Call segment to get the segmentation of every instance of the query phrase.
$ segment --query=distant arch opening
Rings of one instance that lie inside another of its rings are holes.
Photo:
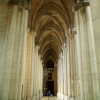
[[[54,68],[54,63],[51,59],[47,61],[47,68]]]

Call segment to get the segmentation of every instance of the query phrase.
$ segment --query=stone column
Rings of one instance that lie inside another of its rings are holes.
[[[75,57],[75,47],[74,40],[74,36],[73,32],[72,32],[69,37],[70,39],[70,60],[71,74],[71,88],[72,86],[71,91],[70,99],[73,100],[74,100],[75,96],[76,88],[76,70]]]
[[[18,91],[18,99],[21,100],[21,95],[22,85],[22,81],[23,69],[24,61],[25,47],[26,36],[27,22],[28,14],[28,10],[23,10],[24,15],[24,19],[23,28],[22,35],[21,48],[20,62],[20,66],[19,77],[19,82],[18,86],[19,84]]]
[[[79,72],[80,74],[79,65],[79,59],[78,55],[79,51],[78,50],[79,46],[78,48],[79,44],[77,40],[78,40],[77,34],[74,35],[75,41],[75,54],[76,68],[76,97],[74,97],[78,99],[76,100],[80,100],[80,75]],[[76,11],[75,13],[77,14]]]
[[[80,87],[81,91],[80,89],[81,95],[81,100],[84,100],[85,99],[84,88],[84,78],[83,69],[82,56],[82,47],[81,42],[82,42],[80,37],[81,37],[80,33],[81,35],[81,30],[83,30],[80,26],[82,23],[81,24],[82,20],[80,17],[81,15],[80,16],[80,11],[77,11],[77,15],[76,13],[77,17],[76,15],[77,29],[77,40],[78,48],[78,52],[77,50],[78,55],[79,63],[78,61],[79,69],[80,83]]]
[[[63,58],[64,56],[63,61],[63,65],[64,69],[63,67],[64,77],[64,87],[63,85],[64,89],[64,100],[68,99],[67,98],[67,65],[66,60],[67,62],[66,58],[67,60],[67,45],[65,43],[63,46]]]
[[[87,28],[86,15],[85,8],[83,8],[79,11],[80,17],[79,15],[80,21],[80,30],[81,28],[80,33],[80,38],[82,49],[81,47],[82,58],[83,72],[84,86],[84,92],[83,90],[84,94],[83,100],[85,99],[88,100],[93,100],[93,91],[90,90],[93,90],[92,78],[91,71],[90,54],[89,48],[88,35]]]
[[[37,51],[35,46],[34,48],[34,58],[35,56],[34,63],[34,70],[33,77],[34,75],[33,84],[33,96],[32,100],[36,100],[37,94],[36,87],[37,89],[37,69],[36,71],[37,65],[36,67],[37,62],[36,55],[37,57],[36,53]]]
[[[60,97],[61,89],[60,90],[61,84],[61,69],[60,71],[61,66],[59,65],[61,65],[61,61],[59,57],[58,64],[58,69],[57,67],[58,70],[57,75],[58,83],[57,81],[58,85],[57,83],[58,89],[57,97],[61,98]]]
[[[92,21],[90,7],[88,7],[90,6],[86,7],[86,13],[87,23],[88,37],[89,45],[90,55],[91,69],[91,74],[92,78],[93,88],[92,87],[90,88],[94,90],[90,90],[93,91],[94,97],[94,99],[92,100],[99,100],[100,99],[99,96],[99,90],[98,77],[97,67],[96,56],[95,51],[94,38],[92,25]]]
[[[72,96],[71,95],[71,73],[70,60],[70,40],[68,36],[67,40],[68,38],[68,43],[66,44],[68,44],[67,57],[67,72],[68,84],[68,97]]]
[[[2,77],[2,81],[1,88],[2,86],[1,92],[2,90],[2,95],[0,97],[1,100],[7,100],[9,99],[7,98],[11,98],[12,100],[13,96],[11,93],[11,97],[9,97],[9,92],[10,84],[10,80],[12,65],[13,51],[14,43],[15,31],[16,27],[17,15],[18,6],[16,5],[15,4],[12,8],[12,12],[10,18],[11,18],[10,22],[11,21],[9,24],[9,29],[6,40],[5,55],[4,61],[3,70],[2,74],[5,76]],[[12,89],[11,87],[12,91],[14,91],[13,88]]]
[[[59,97],[59,61],[57,64],[57,97]]]
[[[39,63],[38,68],[39,80],[39,94],[41,91],[41,60],[40,62],[41,58],[41,53],[38,54],[38,59]]]
[[[36,90],[37,100],[39,99],[39,72],[38,74],[39,70],[39,66],[38,57],[38,49],[40,48],[38,44],[37,44],[35,48],[36,50],[36,72],[37,80],[36,78],[37,85]]]
[[[26,41],[25,46],[25,50],[24,61],[23,74],[23,79],[22,86],[23,84],[22,89],[23,89],[22,92],[22,99],[26,98],[27,93],[26,82],[26,72],[27,68],[26,70],[27,58],[27,45],[28,37],[28,33],[30,33],[30,28],[27,28]]]
[[[73,98],[76,98],[77,94],[77,87],[76,74],[76,60],[78,59],[75,59],[75,35],[77,32],[76,28],[73,28],[72,31],[72,37],[71,35],[72,41],[72,55],[73,63],[72,61],[73,65]]]
[[[100,26],[99,28],[100,24],[100,0],[88,0],[90,1],[90,5],[92,18],[93,29],[94,37],[95,50],[96,54],[97,67],[98,73],[98,78],[99,80],[98,79],[99,83],[99,91],[100,89],[100,73],[99,75],[100,71],[99,73],[100,67]],[[98,84],[96,81],[92,84]],[[100,91],[99,94],[100,96]],[[99,97],[99,99],[100,99],[100,98]],[[98,99],[97,98],[97,100],[98,100]]]
[[[2,83],[3,69],[4,60],[5,54],[5,43],[7,36],[6,38],[8,31],[7,23],[10,23],[10,21],[11,9],[8,9],[8,5],[7,4],[8,0],[2,0],[4,1],[1,0],[0,3],[0,100],[1,100],[2,94]]]
[[[25,82],[26,80],[25,85],[26,91],[26,95],[28,99],[31,98],[31,76],[32,78],[31,73],[32,70],[31,67],[32,53],[32,34],[29,32],[27,35],[27,52],[26,65],[25,78]]]
[[[41,79],[41,97],[43,97],[43,60],[41,58],[41,74],[42,72]]]
[[[12,98],[15,100],[17,99],[18,87],[18,81],[19,71],[20,61],[21,47],[20,42],[21,44],[21,39],[22,37],[20,35],[20,26],[21,16],[21,12],[18,12],[17,15],[16,26],[15,35],[14,48],[12,49],[14,49],[13,53],[12,64],[11,68],[12,67],[11,71],[10,84],[10,88],[9,93],[10,97],[9,98],[11,97]],[[23,15],[22,13],[22,17],[23,19]],[[23,20],[22,18],[22,22],[23,24]]]
[[[36,33],[37,32],[32,30],[31,32],[32,36],[32,49],[31,54],[32,54],[31,58],[32,56],[31,61],[31,73],[30,77],[31,81],[31,85],[30,90],[31,88],[30,93],[32,99],[33,94],[34,82],[34,69],[35,65],[34,67],[34,61],[35,57],[34,50],[35,44],[34,46],[35,42],[34,44]]]
[[[21,12],[18,12],[18,7],[17,5],[13,5],[11,4],[9,12],[9,16],[8,21],[7,29],[5,29],[7,33],[5,44],[5,53],[4,58],[5,56],[4,60],[3,71],[2,75],[5,75],[2,78],[2,95],[0,95],[1,98],[0,99],[3,100],[13,99],[14,100],[18,99],[21,100],[21,96],[22,82],[22,74],[23,68],[19,65],[22,64],[23,59],[24,55],[24,48],[25,50],[24,46],[26,38],[27,18],[28,12],[27,10],[23,10],[21,14]],[[7,4],[6,0],[3,2]],[[5,12],[8,9],[4,9]],[[2,1],[1,5],[3,3]],[[19,20],[22,19],[21,21]],[[19,56],[22,55],[21,57]],[[22,26],[20,26],[21,24]],[[22,27],[22,31],[21,28]]]
[[[61,52],[61,75],[60,73],[61,77],[61,93],[60,96],[62,100],[63,98],[63,80],[64,82],[63,77],[63,54]]]
[[[42,78],[43,80],[42,75],[42,63],[41,59],[42,59],[41,57],[41,53],[39,53],[39,98],[43,97],[42,96]]]
[[[74,97],[78,99],[76,100],[80,100],[80,80],[79,75],[80,77],[79,72],[80,74],[79,65],[79,60],[78,55],[79,51],[78,50],[79,46],[78,48],[79,44],[77,40],[78,40],[78,33],[79,35],[78,30],[78,26],[77,24],[77,28],[73,28],[72,33],[73,31],[74,39],[73,43],[74,45],[74,55],[73,59],[74,57],[73,61],[75,61],[72,63],[75,63],[75,70],[74,68],[75,74],[75,82],[76,80],[75,85],[76,83],[75,87],[74,85],[75,91],[74,90],[75,94]],[[76,20],[77,16],[77,12],[75,12],[75,19],[78,25],[77,18]]]

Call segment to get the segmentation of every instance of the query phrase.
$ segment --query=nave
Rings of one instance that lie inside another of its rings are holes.
[[[54,97],[50,97],[49,99],[56,100],[100,100],[100,26],[100,0],[0,0],[0,100],[41,100],[47,99],[48,92],[49,90]]]

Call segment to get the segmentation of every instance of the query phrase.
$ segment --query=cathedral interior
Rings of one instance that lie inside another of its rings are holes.
[[[58,100],[100,100],[100,0],[0,0],[0,100]]]

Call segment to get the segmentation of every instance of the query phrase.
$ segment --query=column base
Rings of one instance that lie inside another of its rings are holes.
[[[43,98],[43,93],[42,94],[41,92],[40,97]]]
[[[37,96],[33,96],[32,99],[33,100],[37,100]]]
[[[37,94],[37,100],[41,99],[41,94]]]
[[[64,94],[61,94],[61,97],[59,97],[63,100],[64,100]]]
[[[64,95],[64,100],[68,100],[68,96],[66,95]]]
[[[60,93],[57,93],[57,97],[60,98]]]

